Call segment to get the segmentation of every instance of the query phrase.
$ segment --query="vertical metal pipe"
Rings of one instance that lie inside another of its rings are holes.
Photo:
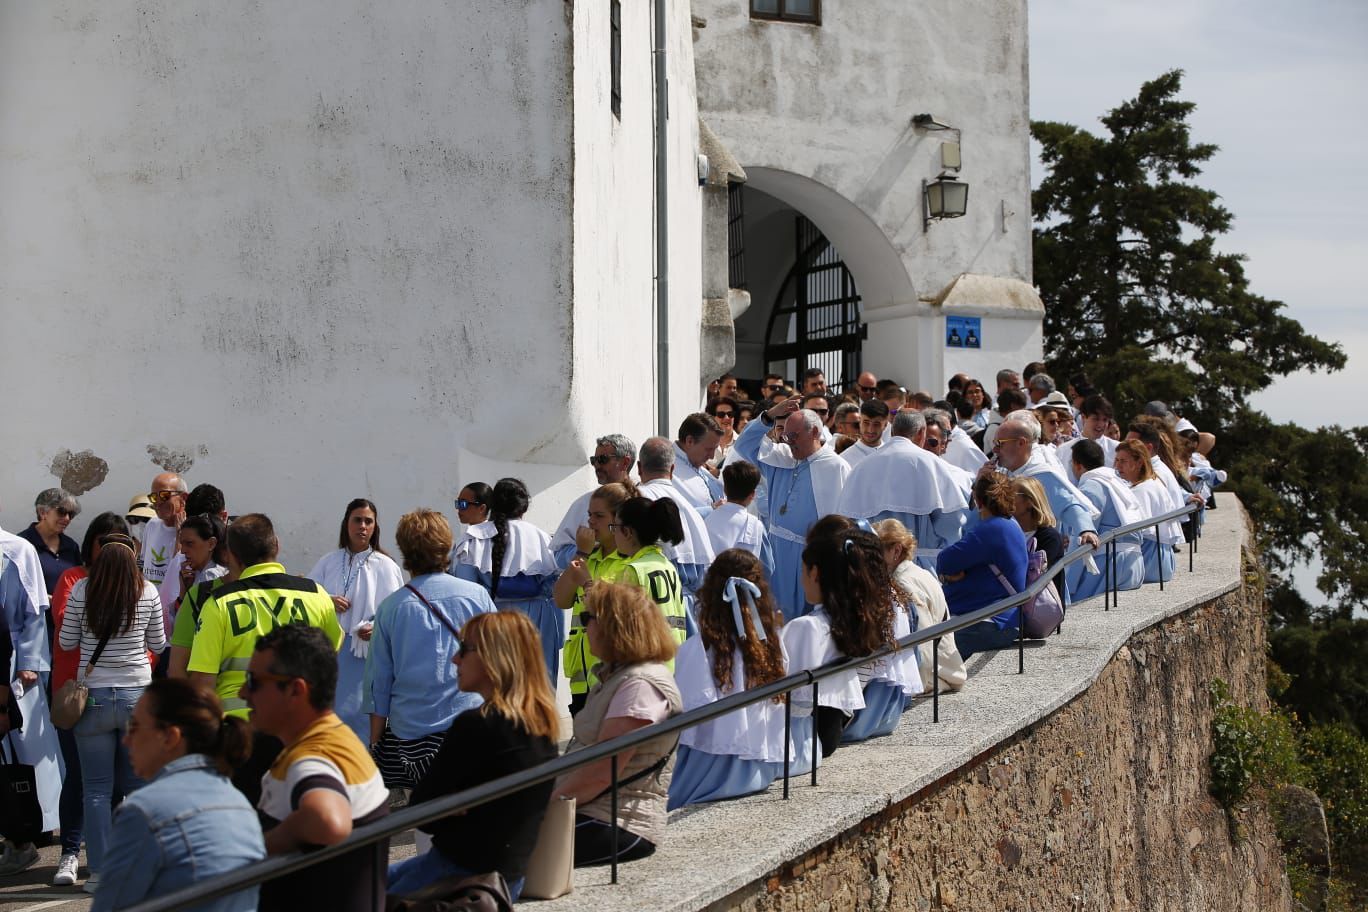
[[[790,791],[791,735],[791,691],[785,694],[784,733],[783,795],[783,800],[788,800]]]
[[[668,438],[671,432],[669,410],[670,397],[669,352],[669,275],[668,142],[668,83],[666,50],[667,44],[667,0],[654,0],[654,27],[655,135],[656,305],[657,362],[656,367],[657,393],[657,434]]]
[[[1019,665],[1018,674],[1024,674],[1024,606],[1018,606],[1018,619],[1019,623],[1018,638],[1018,651]]]
[[[618,883],[618,805],[618,755],[614,754],[611,758],[611,795],[610,800],[611,832],[610,840],[611,850],[611,884]]]
[[[941,638],[937,637],[933,641],[933,722],[938,723],[939,719],[939,645]]]
[[[1164,590],[1165,582],[1162,563],[1162,546],[1160,536],[1160,526],[1157,522],[1155,526],[1156,542],[1156,552],[1159,556],[1158,565],[1158,576],[1161,593]]]
[[[813,723],[812,727],[811,748],[812,755],[811,766],[811,785],[815,787],[817,783],[817,774],[819,753],[817,712],[818,710],[819,682],[814,680],[812,695],[812,717]]]

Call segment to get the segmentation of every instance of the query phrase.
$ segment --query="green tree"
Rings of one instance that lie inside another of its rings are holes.
[[[1217,460],[1231,471],[1231,484],[1253,516],[1267,560],[1275,571],[1286,571],[1294,561],[1320,551],[1326,566],[1318,584],[1327,595],[1347,606],[1368,601],[1368,461],[1363,452],[1368,428],[1309,430],[1275,423],[1247,405],[1249,396],[1297,369],[1338,370],[1346,364],[1342,348],[1312,336],[1284,312],[1284,303],[1253,294],[1244,271],[1244,257],[1217,248],[1233,220],[1216,193],[1193,183],[1218,147],[1192,141],[1187,120],[1196,105],[1180,99],[1182,71],[1171,71],[1142,86],[1138,94],[1101,118],[1105,132],[1098,136],[1066,123],[1034,122],[1031,135],[1039,142],[1044,175],[1035,193],[1034,275],[1046,304],[1045,339],[1051,370],[1059,379],[1083,371],[1111,398],[1120,416],[1135,415],[1146,400],[1160,399],[1220,439]]]

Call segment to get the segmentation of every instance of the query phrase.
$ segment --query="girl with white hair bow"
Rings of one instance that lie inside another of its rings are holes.
[[[755,556],[741,549],[729,549],[716,556],[699,591],[697,611],[699,634],[683,642],[675,658],[675,674],[686,711],[779,679],[786,674],[787,658],[779,631],[784,619],[773,599],[763,567]],[[682,732],[669,793],[669,809],[761,792],[782,773],[785,749],[783,700],[753,704]]]

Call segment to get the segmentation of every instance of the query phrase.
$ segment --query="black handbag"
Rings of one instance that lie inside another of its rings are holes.
[[[7,739],[10,758],[6,760],[3,745],[0,745],[0,834],[15,843],[22,844],[35,841],[43,832],[43,812],[39,801],[34,766],[19,762],[11,734]]]
[[[499,872],[478,875],[453,877],[438,881],[419,891],[401,896],[391,895],[386,897],[385,912],[512,912],[513,906],[506,881]]]

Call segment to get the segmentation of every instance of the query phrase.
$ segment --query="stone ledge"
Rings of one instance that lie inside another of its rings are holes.
[[[972,767],[996,747],[1024,733],[1089,688],[1114,656],[1130,654],[1126,643],[1137,633],[1240,587],[1243,549],[1247,542],[1246,516],[1233,495],[1219,495],[1220,510],[1209,512],[1193,574],[1186,571],[1186,554],[1180,558],[1177,578],[1160,593],[1157,583],[1120,595],[1120,607],[1104,612],[1100,597],[1080,603],[1071,610],[1060,635],[1027,648],[1025,675],[1018,675],[1016,650],[977,656],[969,661],[970,680],[960,694],[941,694],[941,723],[931,723],[931,698],[922,699],[908,711],[892,736],[842,748],[819,772],[819,786],[812,788],[807,777],[792,780],[790,801],[784,802],[779,782],[764,794],[735,801],[685,808],[672,814],[666,841],[653,857],[619,867],[619,885],[610,885],[608,868],[578,870],[573,894],[535,907],[556,910],[698,910],[749,889],[758,890],[774,875],[799,873],[816,862],[810,854],[839,836],[917,797],[940,781]],[[1136,653],[1130,657],[1142,665],[1150,658]]]

